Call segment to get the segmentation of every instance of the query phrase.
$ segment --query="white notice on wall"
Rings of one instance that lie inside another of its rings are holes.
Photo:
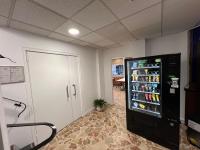
[[[6,66],[1,66],[0,69],[0,83],[9,83],[10,81],[10,67]]]
[[[22,66],[0,66],[0,83],[3,84],[15,83],[24,82],[25,80],[24,71],[24,67]]]
[[[14,66],[10,68],[10,79],[11,83],[16,82],[24,82],[25,78],[24,80],[25,76],[24,78],[24,68],[20,66]]]

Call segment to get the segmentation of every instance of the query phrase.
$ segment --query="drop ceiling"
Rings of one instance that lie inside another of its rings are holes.
[[[188,30],[200,24],[200,0],[0,0],[0,26],[4,26],[37,34],[47,37],[84,46],[88,46],[98,48],[107,48],[116,46],[128,41],[156,37]],[[79,29],[81,33],[77,36],[73,36],[68,33],[68,29],[72,27]]]

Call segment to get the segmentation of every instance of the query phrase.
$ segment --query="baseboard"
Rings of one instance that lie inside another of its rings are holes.
[[[82,117],[94,110],[94,107],[91,108],[86,111],[82,113]]]

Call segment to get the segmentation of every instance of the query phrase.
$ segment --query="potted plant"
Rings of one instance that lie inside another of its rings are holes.
[[[94,102],[94,106],[97,111],[103,111],[105,108],[106,103],[104,99],[95,99]]]

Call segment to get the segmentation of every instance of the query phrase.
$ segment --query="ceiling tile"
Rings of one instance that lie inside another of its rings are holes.
[[[104,48],[95,44],[90,44],[89,47],[96,49],[97,49]]]
[[[63,41],[68,42],[69,42],[73,40],[75,40],[71,38],[58,33],[51,33],[48,37],[52,38]]]
[[[6,26],[7,24],[7,20],[9,20],[5,17],[0,16],[0,26]]]
[[[30,24],[34,25],[51,30],[53,30],[60,25],[65,22],[66,22],[66,19],[55,14],[50,11],[47,10],[33,3],[26,0],[17,0],[14,11],[13,18],[20,21]]]
[[[88,42],[93,43],[95,44],[96,42],[101,41],[104,39],[103,37],[93,32],[94,33],[91,33],[85,36],[81,37],[81,40]]]
[[[7,17],[9,16],[10,6],[11,8],[11,0],[0,0],[0,15]]]
[[[158,24],[154,24],[146,27],[145,28],[141,28],[137,30],[133,31],[134,35],[139,39],[149,38],[153,38],[156,37],[161,36],[161,25],[159,22]]]
[[[84,35],[90,33],[88,32],[92,32],[91,31],[80,25],[70,20],[68,20],[68,21],[56,29],[55,31],[59,33],[64,34],[68,36],[71,36],[75,38],[79,38]],[[72,28],[77,28],[80,32],[80,34],[76,36],[74,36],[68,33],[68,29],[69,29]]]
[[[109,49],[118,48],[122,46],[121,42],[119,45],[119,43],[115,43],[115,44],[108,46],[107,46],[103,48]]]
[[[11,21],[10,26],[11,27],[15,29],[16,29],[29,32],[41,35],[46,36],[50,34],[50,31],[47,31],[33,26],[29,25],[16,21]]]
[[[127,30],[124,26],[119,23],[121,22],[116,22],[114,23],[109,25],[103,28],[96,31],[99,34],[106,37],[111,40],[115,42],[121,42],[133,40],[133,37]]]
[[[157,4],[159,5],[154,6],[134,15],[122,20],[122,23],[131,31],[138,30],[152,25],[155,24],[161,23],[161,4]]]
[[[43,6],[48,8],[66,17],[70,17],[75,13],[84,7],[92,1],[93,0],[32,0],[38,3]]]
[[[155,4],[161,2],[161,0],[132,0],[134,1],[128,0],[103,0],[109,8],[111,8],[114,13],[120,18],[122,18],[135,13],[142,10]]]
[[[99,46],[104,47],[110,46],[115,44],[115,43],[107,39],[103,39],[103,40],[96,42],[95,44]]]
[[[164,1],[164,5],[163,10],[164,10],[163,15],[163,34],[167,34],[179,32],[189,29],[195,26],[200,20],[200,0],[166,0],[168,1]]]
[[[83,46],[88,46],[89,44],[89,43],[76,39],[72,41],[71,42],[71,43]]]
[[[116,19],[108,9],[98,0],[95,1],[79,13],[73,17],[73,19],[82,24],[94,30],[95,30],[113,22],[117,20]]]

